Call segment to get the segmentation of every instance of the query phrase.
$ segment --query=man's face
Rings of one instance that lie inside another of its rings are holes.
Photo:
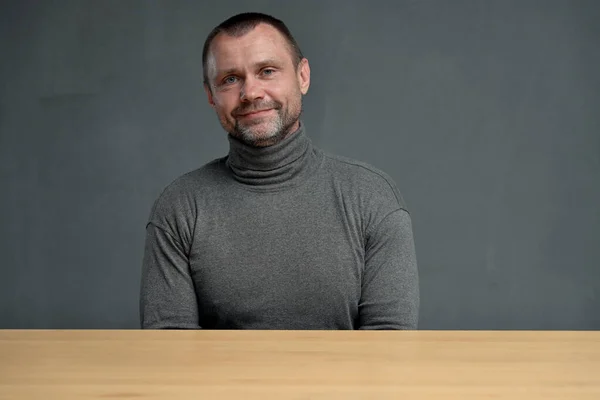
[[[209,102],[215,110],[223,128],[232,135],[253,146],[268,146],[276,143],[298,128],[302,105],[302,96],[307,93],[310,81],[310,70],[306,58],[295,68],[290,48],[283,35],[268,24],[260,24],[240,38],[221,33],[213,40],[207,61],[208,83],[209,87],[205,87]]]

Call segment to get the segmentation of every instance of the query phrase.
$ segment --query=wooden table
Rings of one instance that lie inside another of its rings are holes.
[[[485,399],[600,399],[600,332],[462,331],[366,332],[266,331],[24,331],[0,330],[0,399],[244,399]]]

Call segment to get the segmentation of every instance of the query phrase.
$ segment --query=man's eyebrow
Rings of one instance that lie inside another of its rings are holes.
[[[238,71],[238,69],[234,67],[235,68],[224,69],[226,70],[217,71],[217,77],[224,76],[237,73]]]
[[[268,58],[270,59],[265,59],[258,62],[254,64],[255,67],[262,68],[266,66],[275,66],[279,67],[281,63],[275,59],[274,59]]]
[[[280,67],[281,63],[275,59],[269,58],[270,59],[265,59],[257,62],[253,65],[255,69],[258,69],[263,68],[267,66],[271,66]],[[217,76],[220,77],[227,76],[227,75],[239,73],[239,69],[235,67],[230,68],[226,69],[219,71],[218,70]]]

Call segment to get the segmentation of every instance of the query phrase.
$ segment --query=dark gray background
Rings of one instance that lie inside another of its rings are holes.
[[[600,2],[594,1],[324,1],[19,1],[2,1],[0,23],[0,328],[137,328],[139,283],[145,224],[153,200],[172,179],[227,152],[227,139],[206,101],[201,82],[201,46],[212,27],[236,12],[255,10],[270,13],[286,21],[312,65],[312,86],[305,100],[304,122],[315,144],[332,152],[366,161],[388,172],[396,181],[412,213],[421,281],[421,329],[600,329]]]

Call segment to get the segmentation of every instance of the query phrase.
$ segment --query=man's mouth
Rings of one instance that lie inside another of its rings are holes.
[[[238,114],[238,116],[243,117],[248,117],[261,116],[267,113],[273,109],[263,109],[261,110],[257,110],[241,114]]]

